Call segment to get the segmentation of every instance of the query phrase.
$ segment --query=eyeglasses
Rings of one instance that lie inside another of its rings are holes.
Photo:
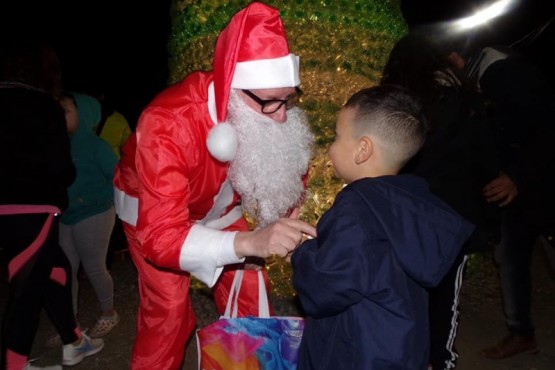
[[[276,99],[264,100],[260,98],[253,93],[249,90],[240,90],[244,93],[251,98],[261,106],[261,112],[265,114],[271,114],[277,112],[284,104],[287,110],[295,107],[303,93],[299,87],[295,87],[295,92],[290,95],[286,100]]]

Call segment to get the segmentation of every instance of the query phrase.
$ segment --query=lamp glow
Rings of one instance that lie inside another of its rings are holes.
[[[471,16],[460,19],[454,22],[453,26],[456,30],[461,31],[472,29],[482,25],[497,17],[502,15],[508,12],[518,0],[499,0],[483,9],[480,10]]]

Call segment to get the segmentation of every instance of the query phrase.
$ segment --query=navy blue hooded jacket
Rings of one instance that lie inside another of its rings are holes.
[[[292,256],[293,282],[307,319],[302,341],[298,369],[343,369],[426,369],[428,362],[428,299],[426,288],[436,286],[449,269],[474,227],[431,193],[424,179],[411,175],[401,175],[361,179],[345,187],[338,195],[333,206],[324,215],[317,225],[318,237],[302,244]]]

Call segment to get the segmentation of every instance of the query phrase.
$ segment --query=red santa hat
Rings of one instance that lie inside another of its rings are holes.
[[[299,73],[299,57],[290,53],[284,27],[279,15],[279,10],[258,2],[253,2],[234,15],[229,23],[220,34],[217,41],[213,61],[214,87],[218,122],[224,122],[226,118],[230,88],[245,89],[263,89],[299,86],[300,82]]]

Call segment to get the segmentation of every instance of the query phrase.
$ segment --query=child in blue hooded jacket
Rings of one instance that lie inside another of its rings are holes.
[[[109,144],[94,133],[101,118],[101,103],[90,95],[73,93],[65,96],[60,100],[66,115],[66,121],[70,135],[71,155],[77,171],[76,181],[68,188],[69,206],[62,216],[60,228],[60,243],[71,263],[72,268],[74,309],[77,313],[78,291],[77,273],[80,263],[95,292],[100,305],[101,316],[88,334],[92,337],[102,337],[112,330],[119,320],[117,313],[114,309],[114,295],[113,282],[106,266],[106,258],[111,234],[115,221],[115,214],[113,202],[113,188],[112,184],[117,158]]]
[[[332,207],[324,215],[317,225],[317,238],[305,241],[292,255],[293,283],[307,318],[299,355],[298,369],[337,370],[405,369],[424,370],[428,365],[429,336],[427,287],[436,286],[449,269],[474,227],[431,193],[424,179],[411,175],[398,175],[398,171],[422,146],[427,131],[421,107],[403,88],[391,85],[364,89],[353,95],[339,112],[335,129],[336,137],[328,152],[337,174],[348,184],[338,195]]]

